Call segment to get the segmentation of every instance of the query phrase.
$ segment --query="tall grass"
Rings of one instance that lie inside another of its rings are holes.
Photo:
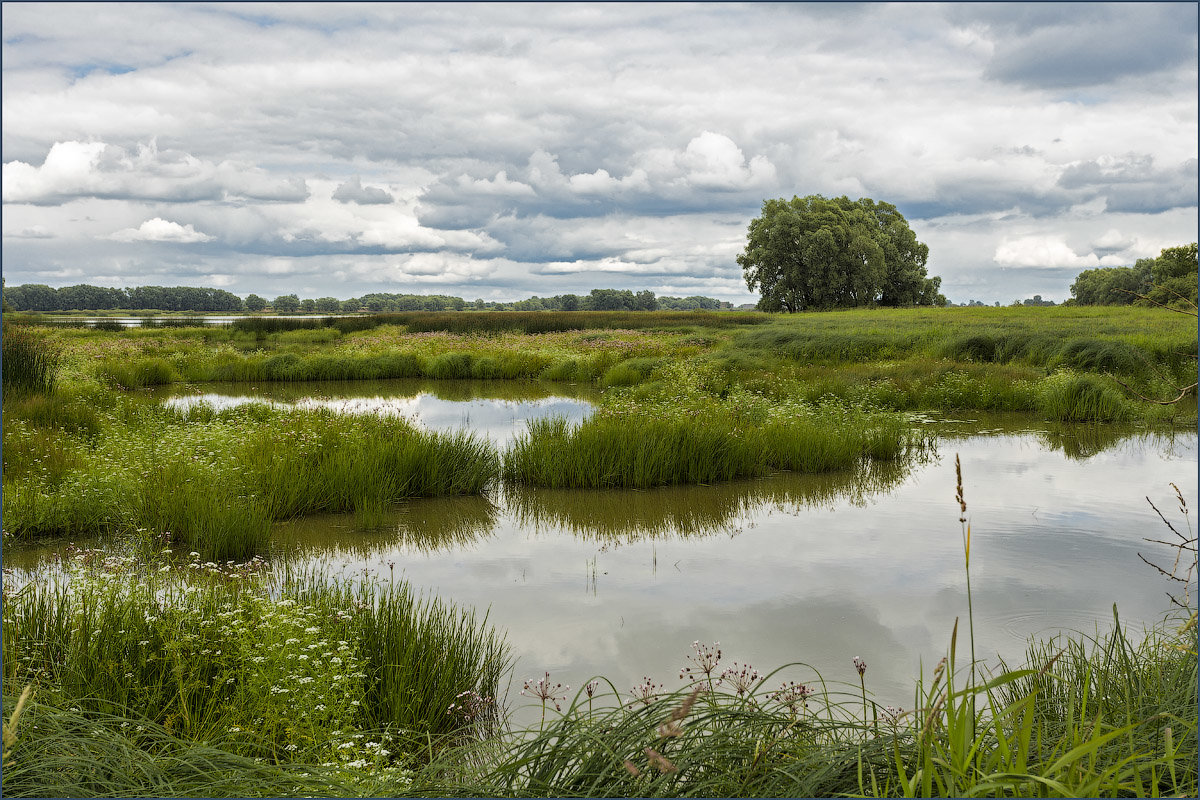
[[[37,682],[45,701],[95,714],[126,713],[129,709],[182,740],[213,743],[226,750],[282,763],[298,759],[332,766],[368,758],[362,766],[391,764],[457,737],[478,735],[480,719],[467,722],[448,710],[464,692],[494,699],[508,660],[506,645],[475,614],[416,594],[403,582],[354,584],[313,575],[270,572],[262,562],[220,565],[191,556],[157,563],[88,550],[69,561],[63,574],[37,573],[15,593],[9,586],[4,609],[4,687]],[[385,740],[356,732],[384,732]],[[491,724],[499,720],[493,706]]]
[[[656,405],[595,415],[573,426],[560,417],[530,421],[527,431],[513,440],[503,458],[503,477],[508,483],[548,488],[642,488],[678,484],[704,484],[762,475],[773,470],[820,472],[851,469],[866,459],[897,459],[919,443],[902,419],[885,415],[830,409],[802,408],[766,419],[752,420],[721,404],[703,403],[693,409],[666,408]]]
[[[24,326],[10,325],[6,319],[3,326],[1,365],[4,395],[19,395],[31,393],[49,394],[53,391],[62,355],[61,350],[42,335]]]
[[[241,560],[266,551],[270,521],[306,514],[350,511],[379,513],[404,498],[480,494],[499,478],[499,457],[489,441],[468,434],[421,431],[402,419],[336,414],[325,410],[281,412],[255,405],[219,413],[200,407],[187,416],[142,403],[141,412],[126,419],[107,416],[96,433],[84,436],[45,429],[27,419],[6,418],[4,429],[4,516],[6,533],[19,538],[64,534],[137,532],[139,538],[153,540],[166,533],[176,545],[216,561]],[[39,411],[27,405],[6,406],[6,411]]]
[[[1077,639],[1065,650],[1053,641],[1031,649],[1030,664],[972,684],[956,672],[955,635],[949,653],[929,679],[918,682],[913,710],[871,707],[864,716],[859,710],[857,686],[829,686],[818,676],[806,684],[780,679],[782,670],[804,669],[794,664],[762,678],[747,668],[693,672],[684,687],[642,699],[637,688],[630,695],[601,680],[576,695],[569,707],[537,727],[461,751],[450,751],[414,779],[420,792],[462,796],[612,797],[1047,796],[1194,796],[1196,789],[1196,663],[1169,626],[1157,627],[1142,645],[1133,645],[1118,627],[1089,646]]]

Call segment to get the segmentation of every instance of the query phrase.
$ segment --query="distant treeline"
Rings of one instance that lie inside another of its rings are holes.
[[[1151,305],[1174,306],[1191,304],[1194,308],[1197,301],[1198,271],[1197,242],[1187,245],[1163,249],[1159,257],[1138,259],[1132,267],[1095,268],[1081,272],[1071,287],[1073,302],[1080,305]]]
[[[454,296],[377,293],[341,300],[334,297],[302,299],[296,294],[283,295],[270,300],[251,293],[245,300],[226,290],[190,287],[137,287],[125,289],[80,285],[58,288],[37,284],[23,284],[4,288],[4,302],[6,310],[41,312],[84,310],[146,310],[215,313],[256,313],[269,309],[277,313],[301,313],[330,314],[363,312],[378,313],[421,311],[587,311],[721,310],[733,308],[730,303],[707,297],[656,297],[653,292],[594,288],[588,295],[567,294],[508,302],[467,301]]]
[[[57,288],[39,284],[25,284],[12,287],[4,287],[3,296],[5,307],[15,311],[32,311],[105,310],[118,309],[233,313],[245,311],[245,302],[233,293],[218,289],[191,287],[170,287],[148,286],[125,289],[79,285]]]

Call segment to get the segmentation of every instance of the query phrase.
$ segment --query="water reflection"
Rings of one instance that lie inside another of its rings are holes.
[[[349,514],[328,514],[303,517],[278,524],[275,529],[272,546],[278,556],[289,559],[302,559],[318,556],[327,561],[369,558],[385,551],[395,551],[407,554],[427,554],[440,550],[468,549],[495,529],[500,508],[487,496],[463,496],[416,500],[403,503],[366,528],[360,520]]]
[[[779,475],[757,481],[641,492],[514,492],[496,499],[497,512],[451,547],[415,546],[403,532],[377,533],[351,557],[345,542],[364,535],[330,530],[325,556],[317,543],[301,560],[318,568],[403,577],[421,589],[489,613],[519,655],[516,680],[548,671],[575,687],[598,673],[630,688],[647,675],[672,685],[692,640],[721,641],[729,660],[749,661],[761,669],[798,661],[807,662],[788,679],[810,680],[815,670],[832,682],[857,682],[849,659],[858,654],[871,664],[867,687],[885,703],[911,705],[912,677],[943,655],[956,618],[966,620],[965,580],[953,456],[961,455],[973,533],[971,562],[978,652],[992,664],[998,655],[1020,663],[1029,636],[1108,628],[1115,602],[1132,633],[1166,609],[1164,580],[1137,558],[1158,552],[1145,538],[1160,533],[1161,522],[1142,498],[1148,494],[1171,508],[1169,481],[1184,482],[1196,474],[1196,435],[1136,435],[1093,457],[1073,457],[1046,442],[1044,431],[942,438],[939,457],[903,468],[822,476]],[[442,500],[410,503],[407,531],[420,520],[437,529]]]
[[[154,396],[162,400],[175,397],[184,398],[206,395],[251,397],[293,404],[308,398],[351,398],[431,396],[444,401],[466,401],[481,399],[522,401],[558,397],[595,401],[599,396],[598,390],[590,384],[540,381],[472,380],[438,380],[417,378],[371,380],[271,382],[250,385],[240,382],[214,382],[165,388],[155,391]]]
[[[902,482],[911,469],[911,462],[878,462],[853,470],[811,475],[784,473],[762,479],[701,486],[677,486],[646,490],[569,490],[514,488],[505,492],[505,504],[516,525],[534,532],[565,530],[577,537],[612,544],[667,537],[695,538],[737,531],[768,509],[788,514],[806,508],[865,505],[872,496],[885,492]]]
[[[943,441],[951,441],[980,436],[1013,435],[1035,435],[1043,447],[1063,453],[1067,458],[1075,460],[1087,459],[1102,453],[1124,447],[1136,450],[1150,447],[1168,452],[1176,446],[1176,440],[1186,450],[1188,443],[1195,432],[1194,428],[1169,428],[1152,430],[1130,425],[1086,423],[1065,423],[1039,420],[1026,414],[991,412],[964,413],[952,417],[936,414],[922,414],[914,416],[916,423],[924,425]]]

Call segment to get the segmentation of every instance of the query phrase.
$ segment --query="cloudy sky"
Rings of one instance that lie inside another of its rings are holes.
[[[951,301],[1009,302],[1036,294],[1061,301],[1081,268],[1125,264],[1197,238],[1197,7],[1193,4],[346,4],[3,4],[3,273],[8,284],[209,285],[244,294],[351,297],[377,290],[507,300],[609,287],[752,302],[735,259],[764,198],[817,194],[894,202],[930,251],[929,269]]]

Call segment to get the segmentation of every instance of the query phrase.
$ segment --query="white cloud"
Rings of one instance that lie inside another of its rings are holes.
[[[195,230],[192,224],[181,225],[175,222],[156,217],[143,222],[137,229],[125,229],[115,232],[109,238],[116,241],[127,242],[194,243],[211,241],[213,237]]]
[[[685,170],[688,183],[696,187],[734,190],[762,186],[774,181],[776,176],[774,166],[763,156],[753,156],[748,165],[741,149],[727,136],[709,131],[705,131],[689,142],[679,162]]]
[[[3,203],[59,204],[80,197],[184,202],[227,199],[302,202],[308,194],[304,179],[296,177],[274,177],[254,165],[229,161],[209,162],[182,151],[159,149],[155,139],[132,150],[98,141],[58,141],[52,145],[40,167],[14,160],[3,165]]]
[[[499,170],[492,179],[473,179],[465,174],[458,176],[457,183],[459,187],[472,194],[510,197],[533,196],[535,193],[532,187],[527,184],[516,181],[509,180],[506,170]]]
[[[997,248],[993,259],[998,265],[1018,267],[1068,267],[1074,269],[1085,269],[1099,266],[1100,261],[1093,252],[1082,256],[1075,253],[1060,236],[1039,235],[1004,241]]]

